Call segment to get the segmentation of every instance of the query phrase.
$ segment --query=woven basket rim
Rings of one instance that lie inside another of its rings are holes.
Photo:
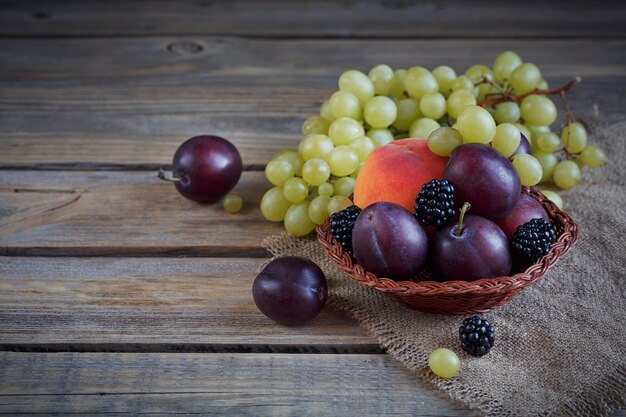
[[[335,241],[330,232],[329,218],[316,227],[318,242],[322,245],[325,251],[337,265],[341,269],[360,283],[374,288],[382,292],[404,296],[415,295],[437,297],[443,295],[477,294],[486,295],[512,291],[517,288],[523,288],[542,278],[546,271],[552,267],[573,245],[578,240],[578,226],[571,216],[557,207],[554,203],[539,192],[529,187],[522,187],[522,192],[528,195],[540,203],[557,229],[558,236],[550,252],[522,271],[511,276],[505,276],[494,278],[484,278],[472,281],[455,280],[451,281],[397,281],[389,278],[379,277],[365,270],[359,265],[353,262],[351,255],[343,251],[340,244]]]

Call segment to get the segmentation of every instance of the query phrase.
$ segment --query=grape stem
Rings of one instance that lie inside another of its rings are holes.
[[[161,180],[171,182],[178,182],[182,180],[182,179],[177,177],[171,176],[170,177],[166,176],[165,171],[161,168],[159,168],[159,173],[158,171],[157,177]]]
[[[477,104],[483,107],[489,107],[500,103],[513,101],[519,103],[526,97],[533,94],[544,95],[555,95],[565,93],[581,82],[582,80],[580,76],[576,76],[574,79],[559,88],[553,89],[540,89],[536,88],[533,90],[524,94],[518,95],[514,95],[509,91],[504,91],[497,97],[487,98]],[[490,80],[484,82],[491,84]]]
[[[471,208],[471,207],[470,203],[466,202],[465,201],[461,209],[459,218],[459,222],[457,226],[454,231],[454,235],[458,237],[462,235],[463,231],[463,222],[465,213]]]

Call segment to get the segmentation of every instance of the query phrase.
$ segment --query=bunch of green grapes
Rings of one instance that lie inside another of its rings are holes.
[[[561,92],[557,90],[550,90],[538,67],[531,63],[524,63],[516,53],[508,51],[497,56],[491,68],[484,65],[473,65],[460,75],[448,66],[438,66],[431,71],[421,66],[394,70],[386,65],[377,65],[366,74],[357,70],[347,70],[338,79],[338,89],[321,106],[319,114],[309,117],[302,126],[303,137],[297,149],[279,150],[266,166],[265,175],[274,186],[261,199],[261,210],[266,219],[276,222],[283,221],[287,231],[296,236],[306,235],[333,213],[352,205],[350,198],[359,171],[367,155],[378,147],[400,138],[428,138],[429,150],[441,156],[449,156],[455,147],[463,143],[486,143],[512,161],[523,185],[530,186],[551,180],[560,188],[570,188],[580,180],[582,166],[594,167],[602,165],[605,159],[602,149],[587,144],[587,135],[583,125],[574,121],[568,112],[568,123],[558,137],[551,127],[557,117],[557,108],[547,95]],[[529,141],[533,154],[522,152],[524,138]],[[559,195],[548,193],[553,201],[561,202]]]

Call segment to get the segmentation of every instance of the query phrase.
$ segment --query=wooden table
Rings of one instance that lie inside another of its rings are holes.
[[[486,7],[460,1],[425,3],[407,0],[289,2],[284,0],[75,2],[4,1],[0,10],[0,414],[211,414],[303,416],[308,415],[372,415],[467,416],[471,412],[428,387],[381,350],[376,341],[340,312],[326,311],[305,327],[280,327],[260,314],[251,299],[251,282],[269,255],[261,246],[262,237],[282,231],[281,226],[263,220],[257,205],[268,185],[261,170],[276,149],[297,145],[301,122],[333,91],[339,72],[352,67],[366,70],[381,62],[397,67],[449,65],[461,71],[473,63],[490,63],[499,51],[511,48],[538,65],[553,86],[580,74],[585,81],[571,93],[572,109],[580,114],[597,107],[609,122],[624,119],[626,8],[609,3],[577,2],[528,7],[523,3],[490,2]],[[156,168],[168,164],[176,147],[186,138],[201,133],[221,134],[234,142],[242,153],[246,169],[236,190],[246,201],[242,214],[229,215],[218,206],[199,206],[183,199],[170,186],[156,180]]]

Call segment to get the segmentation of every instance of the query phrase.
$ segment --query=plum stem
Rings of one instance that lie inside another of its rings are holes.
[[[463,231],[463,222],[465,213],[471,208],[471,207],[470,203],[466,202],[464,202],[460,212],[459,222],[457,226],[454,231],[454,235],[458,237],[462,235]]]
[[[159,168],[159,171],[157,175],[158,178],[164,181],[173,182],[178,182],[182,180],[182,179],[177,177],[171,176],[170,177],[166,176],[165,171],[161,168]]]

